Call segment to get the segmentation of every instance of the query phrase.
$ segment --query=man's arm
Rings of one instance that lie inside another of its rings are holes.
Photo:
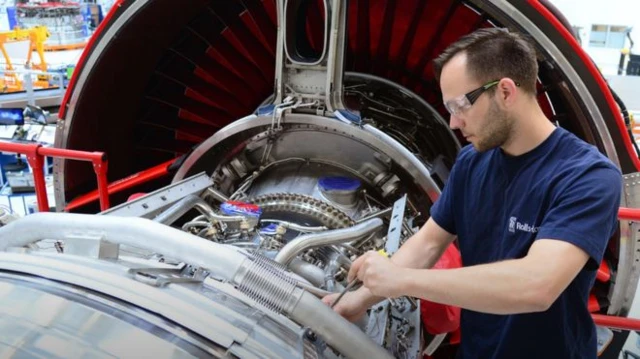
[[[440,227],[434,220],[430,218],[417,233],[410,237],[392,257],[391,261],[399,267],[423,269],[433,267],[451,242],[455,239],[455,235],[449,233]],[[364,286],[355,293],[367,308],[386,298],[374,295]],[[358,271],[360,258],[352,264],[351,271]]]
[[[510,314],[541,311],[547,310],[581,270],[589,258],[588,254],[573,244],[564,241],[540,239],[535,241],[525,258],[447,270],[412,269],[399,267],[375,253],[367,253],[357,277],[364,281],[364,285],[375,294],[384,297],[394,297],[406,295],[422,298],[430,301],[457,306],[475,311],[498,314]]]
[[[433,219],[429,218],[419,231],[407,240],[396,253],[392,256],[391,260],[400,267],[415,268],[429,268],[433,267],[451,242],[455,239],[455,235],[449,233],[439,226]]]

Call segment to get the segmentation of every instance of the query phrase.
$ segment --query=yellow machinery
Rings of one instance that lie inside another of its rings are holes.
[[[47,72],[47,65],[44,56],[44,43],[49,38],[50,34],[47,28],[43,26],[38,26],[33,28],[25,29],[16,28],[10,31],[0,32],[0,51],[4,57],[6,64],[4,74],[0,79],[0,90],[3,92],[15,92],[24,90],[21,76],[15,72],[15,69],[5,47],[6,44],[24,41],[29,41],[29,48],[25,66],[26,69],[38,70],[43,72]],[[33,88],[46,88],[50,87],[47,76],[43,75],[39,75],[33,83]],[[40,60],[40,64],[32,64],[32,55],[33,51],[37,51]]]

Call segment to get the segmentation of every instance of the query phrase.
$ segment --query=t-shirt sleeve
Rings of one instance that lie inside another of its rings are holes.
[[[550,210],[546,214],[535,239],[552,239],[565,241],[573,244],[585,251],[590,257],[587,265],[587,269],[597,269],[603,257],[608,241],[615,231],[617,224],[617,215],[620,202],[622,186],[622,180],[620,172],[615,169],[606,167],[599,167],[590,169],[573,179],[568,179],[569,185],[557,190],[557,194],[552,197]]]
[[[430,212],[432,219],[443,229],[452,234],[457,234],[455,219],[454,202],[455,189],[463,188],[458,185],[459,179],[464,176],[460,173],[462,169],[461,161],[462,153],[456,161],[451,171],[447,182],[441,194],[437,200],[433,205]]]

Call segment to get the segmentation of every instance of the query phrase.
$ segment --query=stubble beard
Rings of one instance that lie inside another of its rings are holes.
[[[473,144],[475,148],[478,152],[484,152],[488,150],[502,146],[509,140],[512,134],[513,126],[513,121],[510,116],[499,109],[496,103],[492,100],[488,111],[486,115],[486,126],[480,130],[477,136],[478,141]]]

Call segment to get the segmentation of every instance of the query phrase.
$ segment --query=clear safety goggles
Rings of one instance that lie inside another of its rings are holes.
[[[448,112],[452,115],[457,116],[469,109],[485,91],[498,84],[501,80],[495,80],[490,82],[489,82],[476,89],[458,97],[445,102],[444,105]]]

